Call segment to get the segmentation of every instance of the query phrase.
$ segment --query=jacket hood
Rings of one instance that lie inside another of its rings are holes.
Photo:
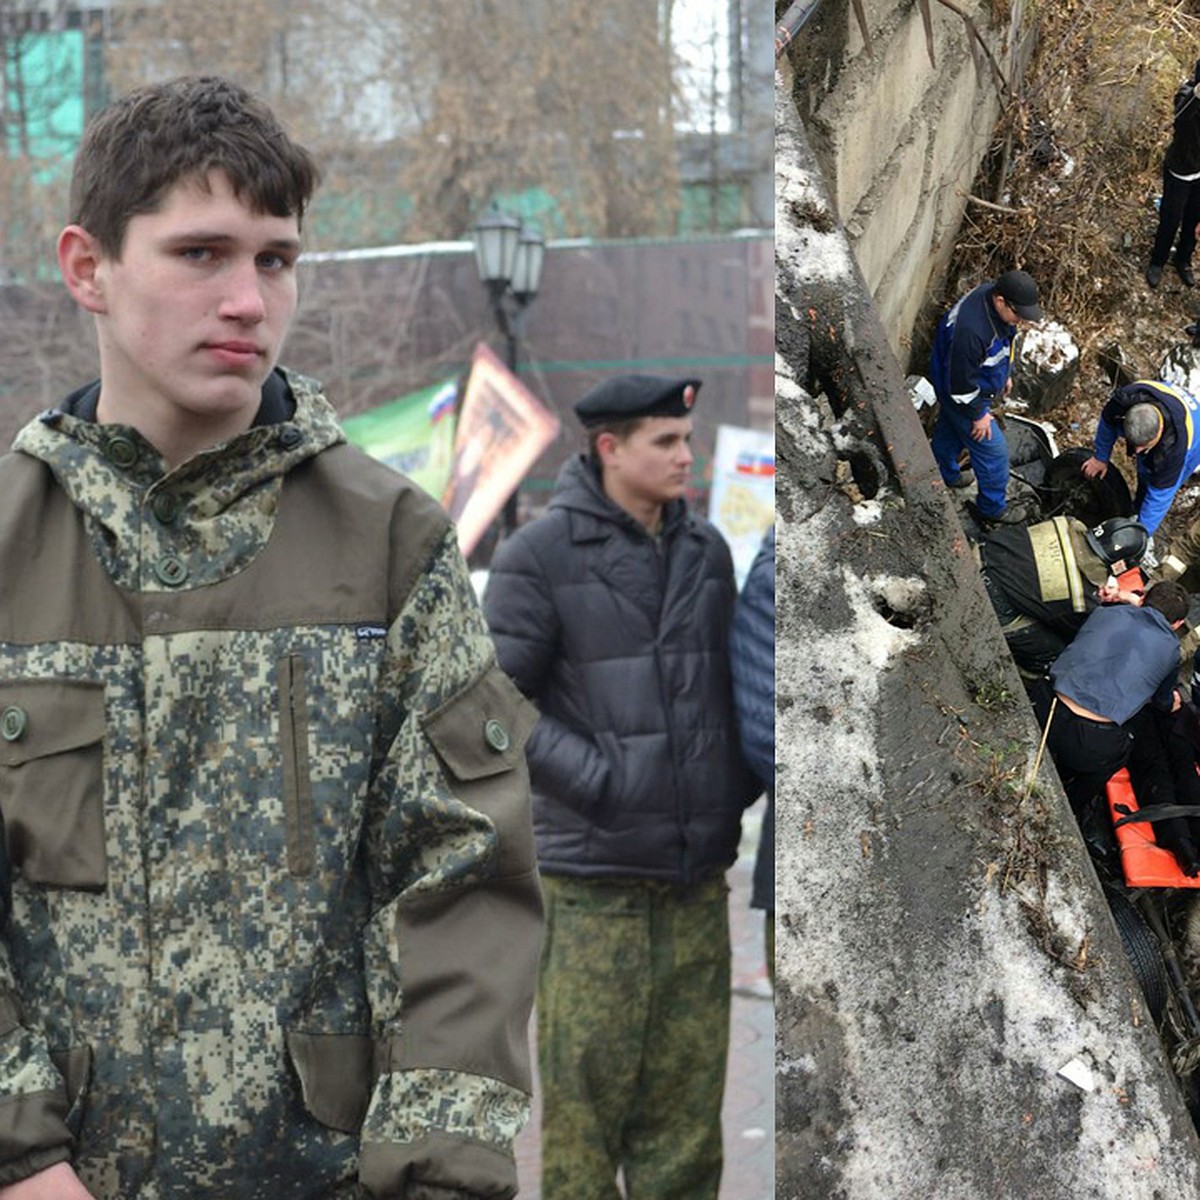
[[[23,427],[12,449],[44,463],[89,525],[97,555],[117,584],[138,590],[162,590],[212,583],[241,569],[264,545],[272,527],[284,476],[300,463],[345,440],[332,409],[315,381],[277,369],[265,383],[261,421],[240,435],[195,455],[171,470],[155,448],[133,427],[92,421],[76,413],[86,388]],[[285,418],[262,420],[266,412]]]
[[[559,473],[548,508],[561,508],[585,514],[599,521],[617,525],[645,534],[644,526],[607,496],[603,489],[599,472],[585,452],[566,460]],[[663,533],[672,532],[688,520],[689,512],[686,500],[680,499],[665,504],[663,512]]]

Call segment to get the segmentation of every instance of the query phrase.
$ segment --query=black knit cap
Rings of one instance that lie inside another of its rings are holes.
[[[586,427],[617,421],[646,417],[680,417],[688,415],[701,384],[699,380],[691,378],[680,379],[638,374],[613,377],[604,381],[585,394],[574,406],[576,414]],[[685,391],[689,386],[695,391],[685,400]]]

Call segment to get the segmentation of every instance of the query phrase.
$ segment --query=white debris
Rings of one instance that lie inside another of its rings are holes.
[[[1164,358],[1159,375],[1161,380],[1183,389],[1193,395],[1200,395],[1200,349],[1189,345],[1179,345],[1171,349]]]
[[[936,401],[936,394],[930,381],[923,376],[911,375],[906,378],[906,383],[915,408],[919,410],[924,407],[933,405]]]
[[[1077,1055],[1058,1069],[1057,1074],[1085,1092],[1094,1092],[1098,1086],[1094,1072],[1089,1064]]]
[[[1073,338],[1064,326],[1054,321],[1045,321],[1027,330],[1022,338],[1020,351],[1022,360],[1032,366],[1047,371],[1060,371],[1079,358],[1079,349]]]
[[[879,523],[883,514],[883,505],[877,500],[868,500],[855,505],[851,515],[856,525],[863,527]]]

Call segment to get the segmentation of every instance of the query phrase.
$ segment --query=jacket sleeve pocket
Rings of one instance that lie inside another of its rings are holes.
[[[318,1034],[288,1031],[286,1035],[287,1049],[300,1083],[304,1105],[316,1120],[329,1128],[348,1134],[358,1134],[365,1116],[375,1076],[373,1042],[364,1035]]]
[[[525,745],[538,719],[537,711],[499,667],[494,665],[470,685],[424,719],[424,731],[443,766],[456,797],[493,820],[502,842],[497,877],[504,878],[526,872],[534,865],[535,855],[529,809],[528,770],[525,759]]]
[[[0,683],[0,813],[3,817],[6,849],[11,870],[32,884],[102,890],[107,882],[103,797],[104,690],[100,683],[52,679]]]

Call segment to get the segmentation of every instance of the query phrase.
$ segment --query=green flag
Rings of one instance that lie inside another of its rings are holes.
[[[372,410],[343,420],[342,424],[349,441],[359,446],[372,456],[408,476],[439,501],[448,481],[454,454],[455,416],[458,404],[457,381],[452,379],[414,392]]]

